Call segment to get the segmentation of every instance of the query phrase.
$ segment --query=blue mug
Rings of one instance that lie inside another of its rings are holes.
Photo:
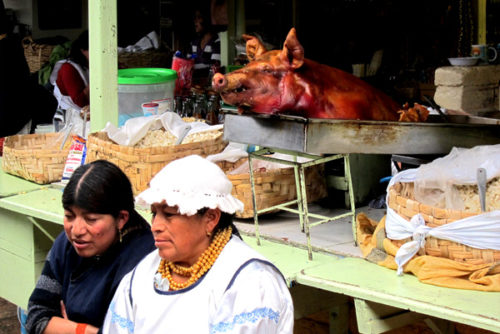
[[[477,44],[471,46],[471,53],[472,57],[480,58],[479,59],[479,63],[482,64],[495,63],[498,57],[497,56],[497,49],[493,47],[489,46],[485,44]]]

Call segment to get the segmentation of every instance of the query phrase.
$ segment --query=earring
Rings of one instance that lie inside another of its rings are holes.
[[[122,243],[122,236],[123,238],[122,230],[119,229],[118,231],[119,235],[119,242]]]
[[[210,238],[212,234],[212,232],[207,231],[206,233],[207,237],[209,237]]]

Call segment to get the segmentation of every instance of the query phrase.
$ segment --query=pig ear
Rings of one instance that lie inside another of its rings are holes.
[[[296,69],[301,67],[304,61],[304,50],[302,46],[299,42],[297,38],[295,28],[292,28],[288,34],[284,44],[284,46],[280,56],[281,60],[285,63],[289,64],[291,68]]]
[[[264,45],[263,44],[257,37],[249,35],[243,34],[242,36],[246,41],[246,52],[248,60],[251,61],[255,60],[257,57],[261,55],[267,51]]]

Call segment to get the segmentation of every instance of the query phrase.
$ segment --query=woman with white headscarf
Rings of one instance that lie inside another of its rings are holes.
[[[201,157],[193,155],[171,162],[151,180],[150,188],[139,194],[136,200],[139,205],[150,206],[153,215],[151,227],[157,249],[140,262],[134,270],[124,277],[109,307],[103,328],[103,333],[153,333],[157,332],[174,333],[293,333],[293,306],[291,297],[285,281],[278,269],[261,255],[242,241],[232,221],[232,215],[243,208],[243,204],[231,195],[232,184],[221,169],[213,163]]]

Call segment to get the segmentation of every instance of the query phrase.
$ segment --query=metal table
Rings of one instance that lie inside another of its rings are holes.
[[[258,216],[259,214],[278,209],[298,214],[300,223],[301,230],[305,233],[307,241],[308,258],[312,261],[312,247],[310,237],[310,228],[325,223],[350,216],[352,217],[352,229],[353,237],[356,243],[355,212],[355,206],[349,159],[349,154],[341,154],[325,156],[320,156],[280,149],[264,148],[249,154],[249,170],[251,185],[255,229],[257,244],[261,245],[258,223]],[[311,166],[325,163],[336,159],[344,159],[344,165],[350,200],[350,211],[346,213],[331,217],[310,213],[308,208],[305,173],[305,168]],[[295,177],[297,199],[284,203],[259,210],[257,208],[255,186],[252,159],[259,159],[272,162],[293,166]],[[272,157],[271,154],[276,152],[285,154],[291,157],[290,160]],[[309,217],[321,219],[313,223],[309,223]],[[302,157],[310,160],[303,162],[297,161],[297,157]],[[298,210],[288,207],[297,204]]]
[[[440,116],[430,115],[427,122],[416,123],[408,122],[366,121],[352,120],[314,119],[307,119],[300,117],[281,115],[263,115],[259,114],[245,115],[238,115],[228,110],[225,116],[224,133],[225,139],[236,142],[319,155],[325,154],[354,153],[377,154],[447,154],[455,146],[469,148],[479,145],[488,145],[500,143],[499,120],[495,119],[457,115],[448,115],[446,123]]]

